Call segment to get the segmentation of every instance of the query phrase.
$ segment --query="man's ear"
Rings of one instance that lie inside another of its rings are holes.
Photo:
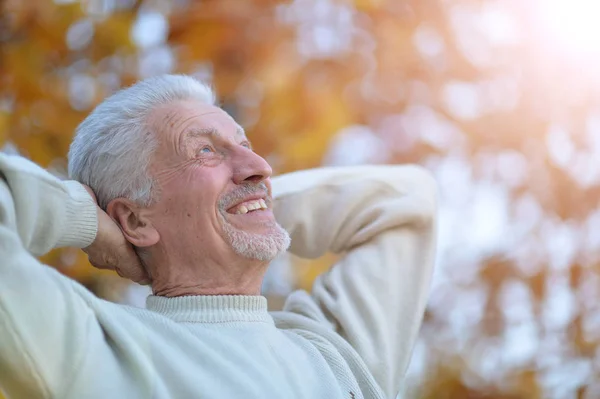
[[[140,207],[130,200],[123,198],[115,198],[107,205],[107,214],[120,225],[122,231],[126,239],[134,246],[142,248],[151,246],[157,243],[160,238],[159,234]]]

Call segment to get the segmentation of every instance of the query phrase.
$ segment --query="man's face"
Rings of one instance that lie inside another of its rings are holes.
[[[155,109],[149,122],[158,133],[159,143],[150,172],[157,181],[158,200],[152,207],[152,221],[159,233],[161,246],[168,250],[184,252],[195,259],[210,258],[215,261],[230,259],[232,254],[249,259],[268,261],[287,249],[290,240],[288,234],[276,223],[272,209],[270,177],[272,170],[265,160],[252,151],[250,144],[240,126],[225,112],[217,107],[190,100],[177,102]]]

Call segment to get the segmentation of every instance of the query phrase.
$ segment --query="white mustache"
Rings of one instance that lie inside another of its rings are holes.
[[[271,204],[271,199],[268,193],[268,189],[265,183],[261,182],[262,183],[254,184],[250,183],[242,185],[235,190],[229,193],[224,195],[218,202],[218,206],[221,211],[224,211],[239,202],[250,196],[259,195],[264,195],[268,206]]]

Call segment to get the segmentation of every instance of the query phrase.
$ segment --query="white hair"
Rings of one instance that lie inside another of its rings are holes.
[[[148,205],[153,201],[154,181],[147,171],[158,142],[156,134],[147,123],[149,114],[158,106],[181,100],[198,100],[207,104],[215,105],[215,95],[210,87],[189,76],[181,75],[162,75],[141,81],[108,97],[92,111],[77,128],[68,155],[69,162],[68,167],[70,178],[89,186],[94,190],[100,207],[104,209],[113,198],[124,197],[143,205]]]

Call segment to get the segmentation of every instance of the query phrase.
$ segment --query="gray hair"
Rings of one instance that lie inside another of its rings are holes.
[[[154,187],[153,179],[147,171],[158,142],[154,132],[150,130],[147,122],[150,112],[158,106],[181,100],[197,100],[211,105],[215,105],[215,95],[210,87],[189,76],[179,75],[162,75],[141,81],[108,97],[92,111],[77,128],[68,155],[68,169],[70,178],[89,186],[95,191],[100,207],[104,209],[113,198],[124,197],[146,206],[152,203]]]

